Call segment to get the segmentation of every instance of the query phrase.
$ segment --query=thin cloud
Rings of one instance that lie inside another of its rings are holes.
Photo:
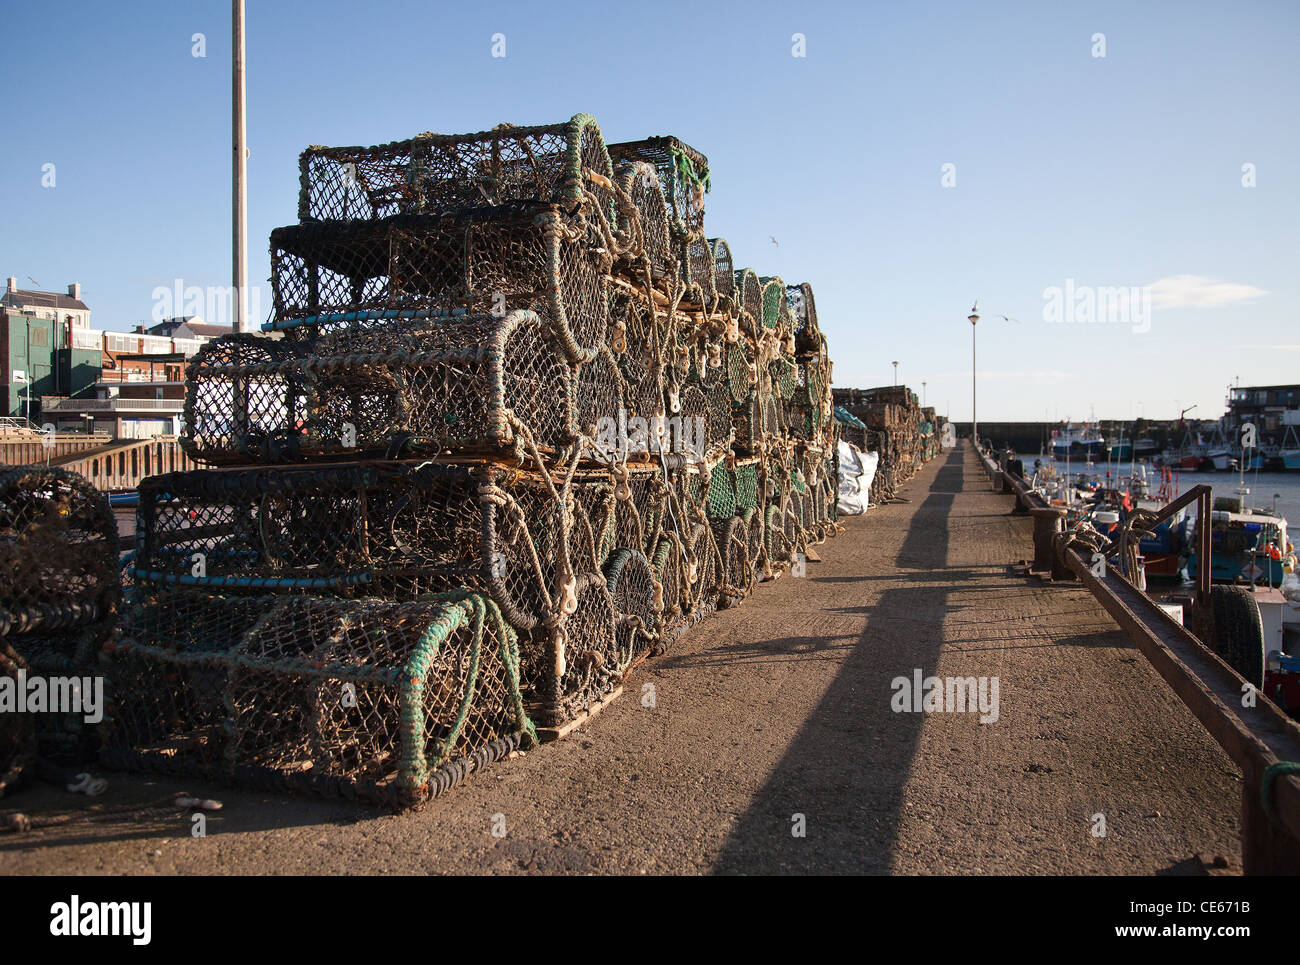
[[[1152,307],[1159,310],[1182,308],[1207,308],[1218,307],[1256,299],[1270,293],[1251,285],[1220,281],[1196,275],[1185,274],[1163,278],[1151,284]]]

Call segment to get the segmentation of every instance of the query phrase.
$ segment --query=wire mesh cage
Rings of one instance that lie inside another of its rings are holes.
[[[623,224],[635,224],[634,237],[628,240],[629,254],[636,260],[642,260],[649,269],[652,281],[671,280],[675,274],[677,266],[677,250],[670,224],[670,214],[657,167],[645,161],[624,161],[619,164],[618,181],[622,191],[620,198],[625,197],[635,211],[624,215]],[[633,270],[632,277],[639,278],[639,273]]]
[[[736,293],[735,274],[731,249],[725,238],[715,238],[707,240],[714,259],[714,271],[715,287],[719,297],[734,301]]]
[[[816,351],[824,340],[818,325],[812,286],[806,282],[786,287],[787,300],[793,320],[796,352],[803,353]]]
[[[613,178],[611,161],[594,117],[579,113],[565,123],[523,127],[504,124],[485,132],[460,135],[424,134],[412,139],[371,147],[311,147],[300,156],[299,221],[377,219],[396,214],[434,213],[441,210],[522,201],[552,202],[570,207],[590,198],[611,217],[616,213],[611,190],[603,184]]]
[[[205,346],[188,368],[182,444],[197,461],[215,464],[288,461],[341,455],[503,451],[516,454],[529,442],[553,454],[576,442],[585,427],[617,412],[623,391],[621,374],[600,354],[583,364],[571,364],[536,314],[521,309],[506,316],[465,316],[453,319],[389,319],[368,327],[306,337],[291,342],[252,335],[228,335]]]
[[[718,293],[716,287],[714,254],[708,241],[699,236],[684,243],[684,254],[681,258],[681,281],[684,287],[683,302],[701,307],[710,312],[716,307]]]
[[[26,466],[0,470],[0,634],[36,669],[82,663],[111,632],[121,598],[121,586],[118,576],[118,532],[107,498],[79,474],[54,467]]]
[[[792,334],[794,324],[789,305],[787,287],[780,277],[760,278],[762,297],[762,327],[775,331],[780,339],[784,340]]]
[[[704,155],[673,136],[658,136],[636,141],[608,144],[610,156],[619,161],[644,161],[656,166],[671,209],[674,230],[681,237],[696,237],[702,235],[705,206],[703,197],[711,185],[708,161]]]
[[[672,533],[666,533],[660,539],[651,562],[655,579],[658,584],[661,596],[663,619],[666,627],[684,616],[686,605],[685,589],[683,585],[685,556],[681,540]],[[662,633],[655,649],[662,653]]]
[[[18,786],[23,779],[25,770],[36,760],[36,739],[33,717],[29,714],[6,712],[0,714],[0,799],[8,791]],[[27,668],[26,661],[11,647],[0,639],[0,677],[7,678],[9,687],[17,688],[22,686]]]
[[[608,317],[605,278],[611,257],[605,237],[593,223],[568,217],[557,205],[521,204],[445,212],[439,215],[397,215],[375,221],[307,223],[275,229],[271,237],[273,317],[266,327],[291,334],[369,326],[393,313],[451,315],[463,313],[505,315],[516,309],[530,309],[543,318],[572,362],[580,361],[608,340]]]
[[[596,562],[573,513],[563,512],[570,491],[608,485],[608,471],[556,482],[538,473],[483,465],[380,462],[337,466],[202,470],[151,477],[141,483],[133,577],[143,587],[197,587],[227,593],[306,593],[345,596],[373,595],[402,601],[463,586],[491,596],[513,627],[528,630],[556,611],[562,588],[572,573],[595,569]]]
[[[621,683],[628,664],[619,648],[618,619],[604,573],[594,571],[578,574],[574,584],[576,605],[563,624],[548,631],[538,631],[531,634],[522,649],[524,678],[531,714],[538,723],[550,726],[572,721],[614,691]]]
[[[646,555],[637,549],[625,548],[617,551],[605,565],[604,573],[616,616],[616,636],[619,659],[625,667],[649,653],[660,632],[663,609],[663,589],[656,577],[652,563]]]
[[[180,590],[140,603],[108,651],[112,699],[106,763],[122,767],[185,773],[241,783],[362,799],[394,807],[416,804],[448,788],[466,774],[534,740],[535,732],[524,708],[517,637],[492,602],[479,595],[459,590],[408,603],[292,597],[228,598]]]
[[[741,330],[751,336],[756,336],[762,327],[764,306],[763,287],[757,275],[752,269],[744,268],[734,272],[733,277],[734,296]]]

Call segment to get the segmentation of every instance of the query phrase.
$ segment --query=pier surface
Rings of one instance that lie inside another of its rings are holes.
[[[63,827],[0,838],[0,873],[746,873],[1057,874],[1202,873],[1201,857],[1222,856],[1239,868],[1240,774],[1084,588],[1040,585],[1008,573],[1007,562],[1032,555],[1030,519],[1011,515],[1012,498],[992,493],[969,447],[936,458],[904,488],[905,499],[846,521],[847,532],[821,546],[804,579],[787,576],[761,587],[742,605],[705,620],[668,654],[637,669],[621,698],[573,736],[495,765],[420,809],[391,816],[362,806],[113,773],[104,805],[151,800],[180,788],[224,801],[202,838],[192,838],[189,819]],[[893,679],[923,675],[999,678],[998,720],[982,724],[978,713],[898,713],[891,708]],[[40,813],[85,801],[40,785],[0,801],[0,809]],[[654,707],[642,706],[645,684],[654,685]]]

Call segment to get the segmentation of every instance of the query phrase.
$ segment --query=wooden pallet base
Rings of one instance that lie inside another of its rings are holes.
[[[550,727],[539,726],[535,729],[540,742],[547,743],[564,738],[587,723],[623,693],[624,688],[619,686],[603,699],[593,704],[585,711],[570,721],[558,726]]]

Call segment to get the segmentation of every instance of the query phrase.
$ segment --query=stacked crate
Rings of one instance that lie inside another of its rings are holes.
[[[122,712],[121,758],[136,764],[184,756],[231,774],[310,775],[299,782],[404,804],[435,793],[455,775],[532,738],[536,725],[557,734],[615,693],[632,667],[716,607],[734,604],[833,530],[834,436],[825,338],[817,327],[811,289],[733,269],[729,245],[703,235],[708,159],[672,137],[606,146],[592,117],[579,114],[565,124],[417,138],[371,148],[309,148],[301,158],[300,222],[271,233],[273,312],[262,335],[232,335],[207,345],[188,368],[183,446],[209,469],[149,478],[141,487],[134,572],[141,596],[119,646],[125,693],[140,697]],[[259,707],[280,687],[294,694],[277,738]],[[160,704],[158,680],[182,680]],[[345,691],[351,704],[341,713],[330,701]],[[465,661],[494,670],[465,676]]]

